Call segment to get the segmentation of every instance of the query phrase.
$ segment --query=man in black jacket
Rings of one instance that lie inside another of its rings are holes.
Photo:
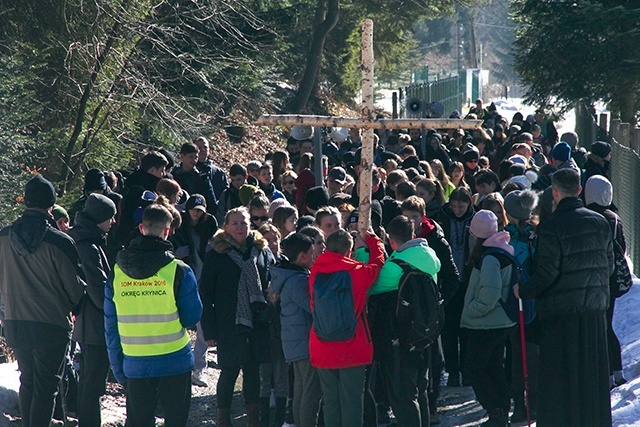
[[[68,231],[76,243],[87,284],[87,295],[80,306],[74,326],[73,339],[81,345],[79,389],[78,394],[78,421],[84,427],[101,427],[101,412],[100,397],[106,392],[106,380],[110,365],[105,337],[104,322],[104,288],[111,269],[104,250],[107,240],[107,234],[115,222],[116,206],[108,197],[100,194],[90,194],[87,198],[83,211],[77,213],[75,226]]]
[[[538,416],[537,420],[540,427],[555,426],[612,426],[609,390],[607,336],[605,314],[609,304],[609,278],[613,271],[614,263],[610,226],[603,216],[585,208],[578,196],[581,191],[579,174],[571,169],[562,169],[552,175],[552,188],[555,210],[540,226],[532,280],[513,288],[517,296],[536,299],[541,331],[540,344],[540,366]]]
[[[57,198],[53,185],[39,174],[26,183],[24,201],[27,208],[21,217],[0,232],[0,310],[7,344],[13,349],[21,372],[19,398],[23,427],[48,426],[51,421],[56,393],[71,334],[71,311],[80,301],[84,294],[84,284],[76,247],[72,239],[57,229],[50,212]]]

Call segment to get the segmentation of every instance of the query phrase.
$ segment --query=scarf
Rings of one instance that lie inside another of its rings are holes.
[[[244,260],[241,253],[232,249],[228,254],[231,259],[237,264],[241,271],[238,287],[237,296],[237,302],[235,324],[238,326],[243,326],[253,330],[253,321],[252,304],[257,303],[260,305],[267,304],[262,292],[257,264],[257,258],[260,251],[253,245],[248,259]]]

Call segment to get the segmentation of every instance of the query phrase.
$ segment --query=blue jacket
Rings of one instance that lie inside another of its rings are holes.
[[[309,281],[309,271],[295,265],[285,260],[280,265],[271,268],[272,281],[271,285],[274,292],[280,295],[281,313],[280,312],[282,346],[286,361],[290,363],[309,358],[309,332],[312,325],[312,316],[310,306]]]
[[[111,274],[105,286],[105,295],[104,308],[105,332],[108,349],[109,357],[115,377],[121,384],[125,384],[127,378],[149,378],[171,376],[180,374],[190,371],[194,365],[194,358],[190,343],[180,350],[166,355],[138,357],[123,355],[118,328],[116,307],[114,303],[113,274]],[[174,259],[171,243],[158,237],[148,236],[142,236],[133,240],[128,248],[120,252],[117,257],[116,263],[126,275],[135,279],[143,279],[151,276]],[[198,292],[197,284],[193,271],[183,261],[178,261],[173,287],[181,324],[186,328],[194,326],[200,320],[202,313],[202,305]]]

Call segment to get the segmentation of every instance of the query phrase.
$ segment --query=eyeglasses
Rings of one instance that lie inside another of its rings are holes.
[[[269,217],[267,216],[251,216],[251,220],[254,221],[261,221],[265,222],[269,221]]]
[[[282,184],[287,185],[291,185],[295,183],[295,181],[293,180],[289,181],[284,181],[284,183]]]

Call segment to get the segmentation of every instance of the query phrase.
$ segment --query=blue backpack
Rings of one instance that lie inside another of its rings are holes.
[[[489,255],[501,255],[507,258],[513,266],[509,284],[510,290],[508,293],[507,300],[503,302],[502,297],[499,301],[505,312],[512,322],[520,323],[519,308],[519,303],[512,290],[513,286],[518,283],[523,283],[529,280],[530,277],[527,271],[519,261],[514,256],[503,250],[498,248],[488,248],[483,252],[482,259]],[[536,317],[536,308],[534,299],[523,299],[523,312],[525,326],[534,321]]]
[[[313,327],[316,334],[321,340],[330,342],[347,340],[354,337],[356,330],[357,320],[354,306],[351,276],[347,270],[330,273],[316,274],[313,289]]]

